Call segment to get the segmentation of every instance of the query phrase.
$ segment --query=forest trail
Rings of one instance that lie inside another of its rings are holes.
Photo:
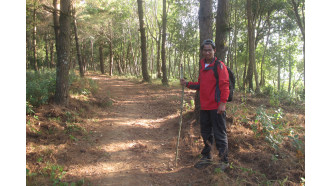
[[[112,106],[98,112],[98,118],[93,125],[95,127],[94,134],[96,134],[94,146],[89,148],[91,152],[78,155],[81,162],[69,167],[66,178],[73,177],[87,178],[93,185],[184,185],[198,183],[201,178],[199,171],[193,168],[193,162],[183,165],[179,163],[175,168],[175,151],[179,120],[180,98],[180,88],[175,89],[144,83],[134,82],[123,79],[113,78],[106,76],[99,75],[89,77],[98,82],[100,89],[98,94],[102,97],[110,96],[113,102]],[[189,94],[193,95],[193,91]],[[86,150],[80,150],[82,152]]]
[[[305,120],[304,113],[304,107],[288,106],[283,105],[283,119],[273,121],[278,125],[287,127],[278,132],[290,130],[299,135],[294,141],[287,137],[283,136],[284,140],[279,146],[276,155],[273,147],[262,137],[257,138],[250,125],[255,124],[257,108],[268,102],[267,98],[254,97],[236,93],[235,100],[227,105],[227,129],[230,152],[229,156],[231,167],[224,172],[216,172],[213,165],[201,170],[196,169],[192,166],[198,159],[203,145],[199,129],[189,108],[194,108],[189,103],[194,97],[195,91],[185,89],[185,106],[179,151],[178,165],[175,167],[175,155],[180,115],[180,106],[181,86],[175,86],[165,87],[161,85],[144,83],[119,77],[111,77],[94,73],[86,76],[97,82],[99,89],[95,94],[83,95],[71,95],[70,105],[66,107],[53,104],[43,105],[36,109],[34,115],[27,115],[27,138],[26,153],[27,169],[35,175],[30,174],[27,178],[29,185],[52,185],[59,182],[89,185],[145,185],[149,186],[162,185],[265,185],[269,184],[280,185],[285,182],[291,185],[299,185],[305,176],[304,157],[304,149],[298,145],[304,143]],[[218,162],[217,151],[213,149],[214,162]],[[273,114],[279,115],[273,107],[267,106]],[[270,112],[265,116],[272,116]]]

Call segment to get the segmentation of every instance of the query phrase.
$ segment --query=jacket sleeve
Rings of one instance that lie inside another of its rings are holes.
[[[198,77],[198,82],[188,82],[186,86],[187,88],[195,90],[199,90],[200,88],[200,77]]]
[[[227,68],[222,61],[220,66],[219,64],[217,71],[218,69],[219,79],[219,88],[221,93],[220,96],[220,102],[226,103],[229,96],[229,75],[227,69]],[[221,67],[222,65],[222,69]]]

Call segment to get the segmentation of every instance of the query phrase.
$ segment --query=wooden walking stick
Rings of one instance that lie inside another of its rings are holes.
[[[181,104],[180,116],[179,129],[177,141],[176,150],[175,165],[176,167],[177,165],[178,152],[179,142],[180,136],[182,123],[183,113],[183,106],[184,90],[184,85],[182,85],[182,89]],[[182,64],[180,64],[180,79],[183,79],[183,71]]]

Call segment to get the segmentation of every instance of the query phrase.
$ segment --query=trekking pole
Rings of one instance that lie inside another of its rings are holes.
[[[182,122],[183,105],[184,91],[184,85],[182,85],[181,104],[180,116],[179,129],[177,141],[176,150],[175,165],[176,167],[177,165],[178,152],[179,142],[180,137]],[[182,64],[180,64],[180,79],[183,79],[183,71]]]

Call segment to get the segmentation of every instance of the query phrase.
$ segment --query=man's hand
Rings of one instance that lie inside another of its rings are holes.
[[[180,83],[181,85],[186,86],[186,80],[184,79],[180,79]]]
[[[223,114],[221,113],[225,112],[226,108],[226,103],[224,103],[220,102],[220,104],[217,110],[217,114]]]

